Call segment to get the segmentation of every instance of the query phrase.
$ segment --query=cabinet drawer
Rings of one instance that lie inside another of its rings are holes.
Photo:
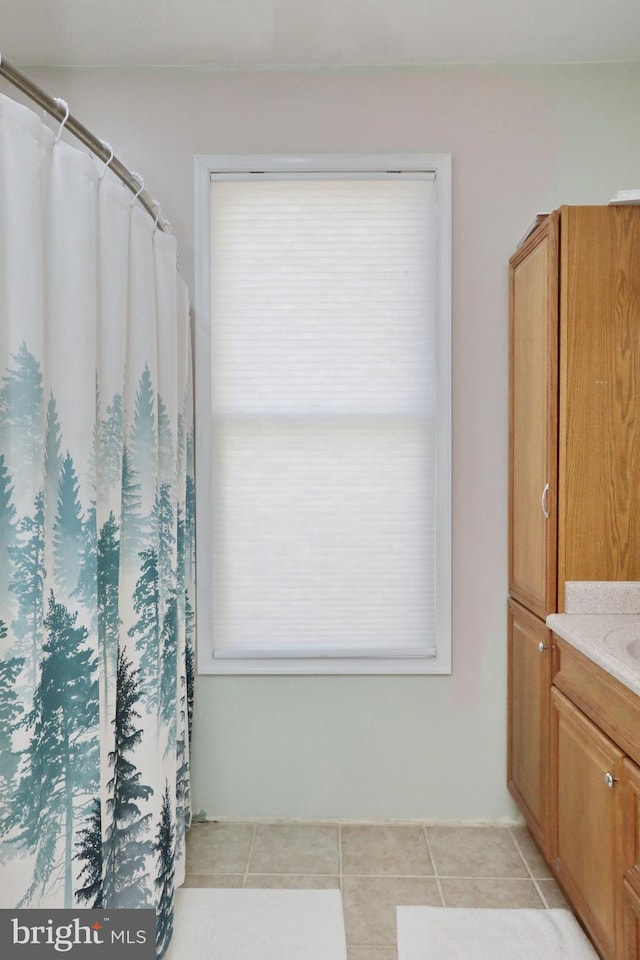
[[[554,634],[555,658],[553,683],[574,703],[632,759],[640,764],[640,698],[634,693],[579,651]]]

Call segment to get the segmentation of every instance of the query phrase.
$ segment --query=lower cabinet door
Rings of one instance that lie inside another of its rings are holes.
[[[549,759],[549,726],[551,679],[551,634],[544,622],[511,599],[508,606],[508,740],[507,777],[509,789],[524,815],[531,833],[545,855],[547,855],[548,829]]]
[[[602,957],[611,960],[621,955],[621,906],[623,873],[620,861],[620,839],[623,827],[623,805],[619,797],[624,755],[598,728],[557,689],[552,689],[552,728],[553,784],[550,823],[550,851],[554,869],[563,889],[585,925]]]
[[[632,888],[625,878],[624,885],[624,946],[621,955],[624,960],[637,960],[640,956],[639,950],[640,938],[640,896],[636,890]]]

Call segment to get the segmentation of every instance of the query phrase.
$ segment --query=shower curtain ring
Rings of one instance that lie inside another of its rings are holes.
[[[68,104],[64,99],[60,98],[54,98],[55,102],[60,108],[64,108],[66,112],[64,117],[61,122],[57,136],[55,139],[54,143],[59,143],[64,127],[68,120],[70,111]]]
[[[130,206],[133,207],[137,199],[143,191],[144,187],[144,178],[138,173],[134,171],[131,171],[131,175],[140,185],[139,190],[135,194],[131,202]]]
[[[157,209],[157,211],[154,223],[154,234],[158,227],[158,222],[160,217],[161,207],[160,203],[156,199],[151,201],[153,207]]]
[[[108,159],[105,163],[103,169],[99,176],[99,180],[102,180],[106,171],[111,163],[114,157],[114,153],[113,148],[110,143],[104,140],[99,140],[104,149],[110,151],[110,155]]]

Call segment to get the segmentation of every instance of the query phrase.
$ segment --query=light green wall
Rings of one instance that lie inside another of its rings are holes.
[[[193,753],[193,804],[212,818],[405,818],[489,820],[515,816],[515,808],[505,788],[506,720],[507,460],[508,256],[533,215],[565,203],[604,203],[619,189],[640,187],[640,64],[509,68],[446,68],[259,75],[175,71],[47,71],[36,76],[55,95],[65,97],[78,117],[111,143],[130,168],[143,171],[148,189],[158,198],[178,237],[183,273],[189,284],[193,277],[193,155],[197,153],[412,151],[453,153],[453,430],[454,569],[453,574],[453,673],[451,677],[198,678]]]

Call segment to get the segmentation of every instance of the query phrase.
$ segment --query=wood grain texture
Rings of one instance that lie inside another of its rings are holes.
[[[640,368],[640,206],[562,207],[537,227],[510,261],[509,624],[508,783],[534,837],[604,960],[640,960],[640,698],[570,645],[556,637],[544,664],[536,647],[547,635],[544,619],[548,613],[564,610],[564,583],[573,580],[640,580]],[[549,522],[542,518],[540,500],[545,483],[549,483]],[[612,789],[603,782],[607,770],[617,779]]]
[[[640,762],[640,697],[562,639],[554,636],[555,687],[563,692],[596,727],[605,734],[607,740]],[[616,803],[614,835],[599,838],[600,845],[606,843],[614,853],[616,864],[614,882],[616,886],[615,919],[616,957],[620,960],[639,960],[638,920],[640,913],[634,912],[640,901],[640,766],[627,756],[615,769],[619,781],[613,787]],[[557,793],[552,784],[549,819],[551,836],[556,836],[558,828]],[[560,763],[552,732],[552,760],[550,776],[553,784]],[[625,892],[628,886],[636,897],[630,906],[628,893],[619,891],[623,877]],[[558,858],[557,841],[551,841],[551,848],[557,843],[550,859]],[[559,876],[562,882],[562,869]]]
[[[554,647],[557,663],[557,671],[553,679],[554,684],[568,697],[601,729],[635,761],[640,764],[640,698],[631,690],[579,651],[559,637],[554,636]]]
[[[624,931],[623,948],[620,954],[622,960],[637,960],[640,955],[640,894],[625,879],[624,884]]]
[[[606,960],[615,960],[620,944],[618,932],[622,886],[622,879],[615,841],[619,833],[619,810],[616,787],[610,789],[605,783],[605,774],[609,772],[620,779],[624,756],[621,750],[561,693],[555,687],[552,691],[554,759],[555,764],[553,833],[551,841],[554,871],[570,901],[579,914],[602,957]]]
[[[627,882],[635,892],[636,897],[640,899],[640,767],[627,758],[623,765],[622,789],[623,805],[623,829],[624,841],[622,851],[624,874]]]
[[[510,601],[508,607],[508,747],[507,768],[508,788],[518,803],[533,837],[543,853],[547,855],[549,776],[549,730],[551,671],[551,634],[544,622],[514,601]],[[538,649],[541,642],[545,648],[543,652]]]
[[[544,222],[510,261],[510,391],[509,498],[509,582],[510,594],[542,618],[556,609],[556,523],[557,457],[558,277],[557,255],[558,218],[555,213]],[[547,483],[546,505],[550,516],[545,519],[541,501]]]
[[[559,581],[608,579],[613,580],[640,579],[640,431],[636,430],[640,417],[640,207],[562,207],[561,212],[561,262],[559,498]]]

